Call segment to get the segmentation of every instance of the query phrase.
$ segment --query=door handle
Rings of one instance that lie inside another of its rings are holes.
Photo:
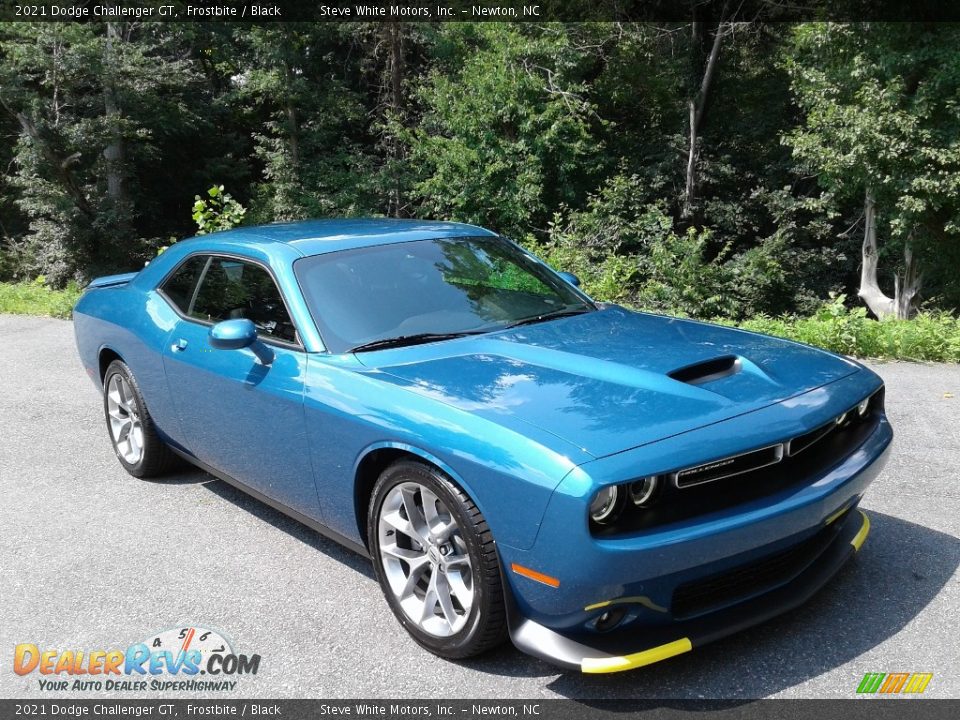
[[[182,352],[187,348],[188,344],[186,340],[181,338],[171,345],[171,350],[174,352]]]

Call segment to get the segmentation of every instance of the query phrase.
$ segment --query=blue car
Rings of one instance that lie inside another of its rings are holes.
[[[442,657],[464,659],[510,638],[519,649],[563,667],[591,673],[618,672],[662,660],[797,607],[819,589],[864,542],[870,523],[857,504],[882,467],[892,438],[879,377],[853,360],[773,337],[593,302],[570,274],[556,272],[521,247],[485,229],[457,223],[374,219],[285,223],[237,229],[177,242],[139,272],[92,281],[73,312],[81,362],[102,393],[107,430],[120,464],[135,478],[161,475],[186,460],[371,559],[387,603],[416,643]]]

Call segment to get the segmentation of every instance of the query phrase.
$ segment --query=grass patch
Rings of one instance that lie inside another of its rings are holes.
[[[880,321],[869,318],[865,308],[845,309],[841,296],[830,301],[815,315],[803,318],[791,317],[770,318],[761,316],[738,322],[723,320],[717,322],[805,343],[842,354],[868,358],[938,362],[960,362],[960,319],[948,313],[920,313],[911,320],[888,319]]]
[[[0,283],[0,313],[49,316],[60,318],[70,318],[74,305],[82,293],[79,286],[72,282],[63,290],[52,289],[44,284],[41,277],[37,281],[30,283]]]

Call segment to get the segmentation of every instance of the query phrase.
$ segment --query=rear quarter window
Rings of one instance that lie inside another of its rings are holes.
[[[207,261],[207,256],[194,256],[182,264],[159,288],[168,299],[172,303],[184,314],[188,314],[191,300],[199,278]]]

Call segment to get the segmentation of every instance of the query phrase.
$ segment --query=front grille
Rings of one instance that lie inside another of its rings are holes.
[[[780,443],[744,453],[658,475],[660,488],[656,502],[641,508],[627,507],[613,524],[606,525],[590,524],[591,533],[598,537],[614,537],[628,533],[640,532],[720,511],[783,492],[797,485],[815,481],[852,454],[875,431],[882,420],[884,394],[882,388],[871,396],[866,414],[861,417],[855,408],[805,434],[783,439]]]
[[[674,481],[678,488],[683,488],[723,478],[730,477],[755,470],[780,462],[783,456],[783,445],[779,444],[698,466],[682,470],[675,474]]]
[[[842,517],[810,538],[785,550],[759,560],[701,580],[680,585],[674,591],[671,606],[671,611],[675,619],[685,619],[727,606],[773,589],[793,579],[819,557],[835,537],[846,513]]]
[[[882,394],[878,392],[867,401],[867,411],[863,416],[854,407],[812,431],[775,445],[723,458],[696,466],[682,469],[672,474],[673,481],[677,488],[683,488],[723,479],[759,470],[794,456],[818,443],[832,433],[867,422],[882,401]]]
[[[836,420],[834,419],[819,428],[791,440],[787,444],[787,455],[793,456],[810,447],[837,428]]]

